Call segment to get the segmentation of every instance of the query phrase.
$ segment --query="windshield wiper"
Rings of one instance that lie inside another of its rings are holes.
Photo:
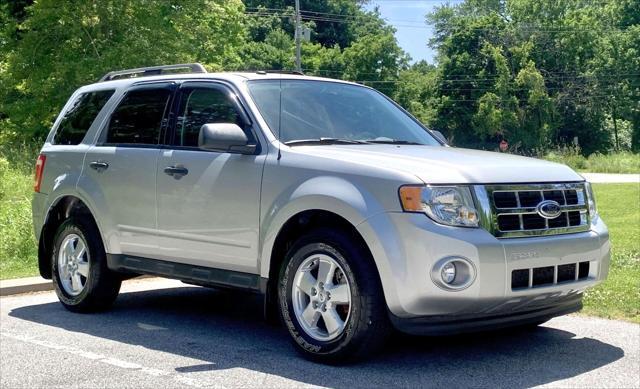
[[[391,144],[412,145],[424,145],[424,144],[416,142],[409,141],[403,140],[386,139],[384,140],[377,140],[373,139],[375,140],[369,140],[365,141],[368,143],[381,144]]]
[[[359,140],[343,139],[339,138],[321,137],[322,138],[310,139],[293,140],[291,141],[285,142],[286,145],[291,146],[312,144],[327,145],[353,144],[365,144],[369,142]]]

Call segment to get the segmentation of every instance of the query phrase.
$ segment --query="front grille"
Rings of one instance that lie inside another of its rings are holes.
[[[517,290],[533,288],[545,286],[549,286],[561,283],[574,282],[583,280],[589,278],[590,262],[584,261],[585,262],[574,263],[555,266],[550,266],[527,269],[518,269],[512,271],[511,284],[512,290]]]
[[[507,185],[490,185],[485,187],[487,197],[491,211],[489,216],[491,229],[497,237],[518,237],[579,232],[588,230],[588,207],[585,188],[583,183],[562,183],[560,184],[529,184]],[[545,200],[555,201],[560,207],[560,214],[554,218],[544,217],[537,207]]]

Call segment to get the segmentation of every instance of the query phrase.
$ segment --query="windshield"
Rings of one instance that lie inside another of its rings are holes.
[[[360,86],[333,82],[302,80],[260,80],[248,82],[249,91],[259,110],[274,134],[283,142],[292,144],[301,141],[318,140],[324,143],[328,140],[357,141],[376,143],[398,143],[428,145],[441,145],[424,128],[379,92]]]

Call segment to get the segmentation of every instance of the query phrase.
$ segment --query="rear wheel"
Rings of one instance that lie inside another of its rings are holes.
[[[385,302],[376,269],[367,251],[350,239],[348,234],[326,229],[322,229],[313,232],[297,241],[289,251],[281,272],[278,292],[280,313],[297,349],[307,358],[322,363],[335,364],[372,355],[373,351],[383,345],[390,331]]]
[[[55,289],[61,303],[68,309],[75,312],[87,312],[103,310],[109,307],[118,295],[121,284],[121,279],[107,268],[105,251],[97,228],[92,221],[75,218],[71,218],[62,223],[58,229],[54,239],[54,245],[52,255],[52,272]]]

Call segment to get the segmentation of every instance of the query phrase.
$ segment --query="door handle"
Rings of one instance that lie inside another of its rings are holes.
[[[109,167],[109,164],[107,162],[101,161],[94,161],[89,164],[91,168],[99,172],[101,172],[105,170]]]
[[[182,166],[169,166],[164,168],[164,173],[170,176],[173,176],[175,179],[179,179],[188,174],[188,169]]]

